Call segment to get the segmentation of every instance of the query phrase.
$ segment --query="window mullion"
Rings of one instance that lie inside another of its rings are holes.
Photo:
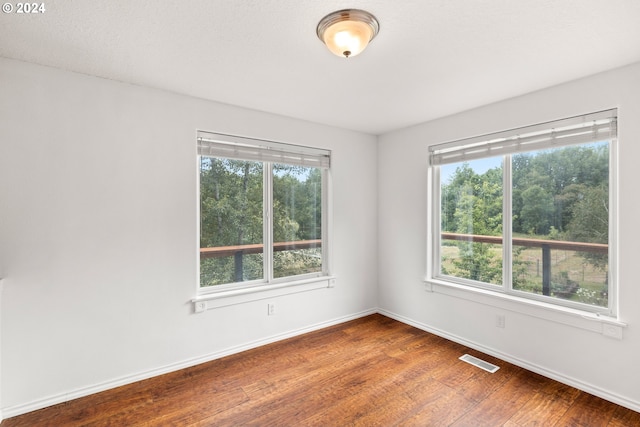
[[[270,283],[273,279],[273,164],[269,162],[264,162],[263,165],[264,170],[263,173],[263,201],[264,205],[263,224],[263,244],[264,272],[265,280]]]
[[[441,253],[442,249],[441,236],[442,231],[441,212],[441,202],[442,198],[440,180],[440,167],[435,167],[430,170],[431,187],[430,188],[433,194],[433,198],[428,198],[427,215],[429,223],[429,229],[432,236],[430,240],[431,243],[429,247],[427,263],[428,269],[428,277],[436,276],[441,274]]]
[[[322,170],[322,178],[321,182],[322,188],[321,224],[322,230],[321,229],[322,247],[322,258],[323,274],[328,275],[333,271],[331,263],[329,247],[331,242],[330,231],[332,227],[332,210],[330,204],[331,197],[329,192],[331,187],[329,183],[330,177],[329,171],[325,169],[326,170]]]
[[[512,291],[512,282],[513,278],[512,271],[512,257],[513,253],[512,242],[512,155],[508,154],[503,157],[503,230],[502,234],[503,240],[503,288],[506,293]]]
[[[617,219],[618,205],[618,181],[616,178],[618,167],[617,138],[612,138],[609,142],[609,184],[610,188],[609,195],[609,215],[608,219],[609,223],[608,242],[609,242],[608,259],[608,270],[607,291],[609,298],[608,314],[615,316],[617,312],[619,299],[618,291],[615,285],[617,282],[618,266],[617,237],[619,232]]]

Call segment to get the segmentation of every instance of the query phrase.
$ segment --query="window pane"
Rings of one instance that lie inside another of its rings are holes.
[[[261,162],[241,161],[205,157],[201,157],[200,168],[200,239],[201,257],[200,286],[209,286],[263,278],[263,167]]]
[[[497,285],[502,284],[502,254],[503,174],[501,156],[459,163],[442,166],[440,171],[441,183],[441,241],[440,256],[441,274]]]
[[[513,181],[513,228],[513,289],[603,307],[608,307],[608,246],[609,222],[609,142],[602,142],[515,155],[512,159]]]
[[[297,275],[322,271],[322,219],[321,215],[322,201],[322,172],[320,168],[275,164],[273,168],[273,258],[274,278]]]

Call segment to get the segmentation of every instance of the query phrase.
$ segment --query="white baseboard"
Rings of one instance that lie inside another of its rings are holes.
[[[592,385],[531,363],[527,361],[515,358],[509,355],[475,342],[460,337],[432,327],[428,325],[383,309],[379,309],[378,313],[425,331],[484,353],[525,369],[599,397],[640,413],[640,403]]]
[[[378,313],[377,309],[371,309],[365,311],[319,323],[306,327],[275,335],[269,337],[194,358],[189,359],[154,369],[123,377],[113,380],[55,395],[23,404],[7,407],[0,409],[0,422],[3,414],[6,418],[13,417],[50,406],[93,394],[179,370],[234,354],[254,348],[342,323],[372,314]]]

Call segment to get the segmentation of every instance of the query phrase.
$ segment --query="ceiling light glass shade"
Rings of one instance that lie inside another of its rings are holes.
[[[362,52],[379,31],[379,24],[376,18],[371,14],[365,11],[356,9],[345,9],[330,14],[324,17],[319,23],[317,27],[317,36],[323,41],[330,51],[336,55],[347,57],[355,56]]]

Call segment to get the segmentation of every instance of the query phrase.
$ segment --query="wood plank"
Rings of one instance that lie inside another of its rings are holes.
[[[426,377],[408,386],[406,393],[415,401],[417,405],[411,413],[400,419],[399,425],[408,426],[449,426],[456,420],[463,416],[477,404],[461,395],[455,388],[449,387],[432,378]]]
[[[557,425],[576,426],[603,427],[607,427],[612,419],[617,405],[611,403],[587,393],[581,392],[579,396],[559,421]]]
[[[536,386],[526,381],[526,374],[520,373],[511,378],[503,385],[489,395],[489,397],[476,404],[473,408],[462,417],[457,420],[451,425],[457,427],[490,426],[500,426],[504,424],[526,405],[527,401],[539,390]]]
[[[636,412],[620,406],[618,405],[610,422],[607,427],[617,427],[636,426],[640,426],[640,413]]]
[[[562,425],[557,423],[570,407],[570,403],[566,400],[560,399],[550,399],[548,394],[540,393],[535,393],[530,399],[505,425],[505,427],[525,427]]]

